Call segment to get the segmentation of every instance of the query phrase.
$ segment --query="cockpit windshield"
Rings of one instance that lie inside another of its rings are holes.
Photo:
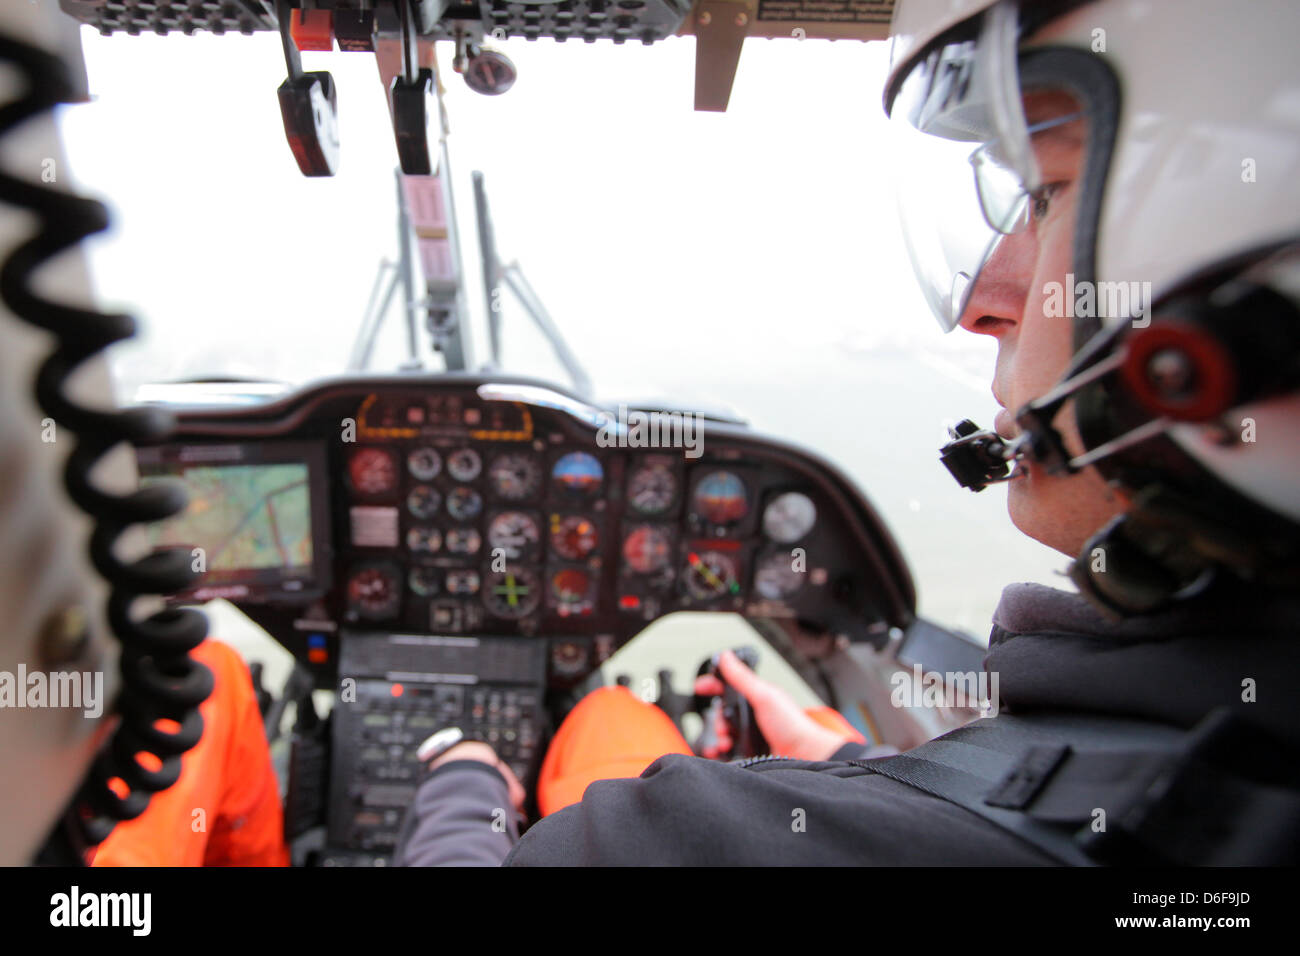
[[[989,491],[976,504],[937,466],[952,408],[983,405],[986,419],[996,408],[988,387],[995,343],[977,336],[945,336],[915,317],[925,309],[900,241],[886,147],[889,124],[873,105],[887,68],[886,44],[750,41],[725,114],[691,110],[693,43],[673,38],[650,46],[507,42],[520,78],[505,96],[480,96],[451,74],[445,90],[450,167],[467,300],[467,370],[493,367],[491,319],[499,326],[498,370],[574,386],[573,363],[589,378],[589,397],[608,405],[629,402],[718,412],[818,451],[867,489],[913,563],[922,614],[982,638],[1000,587],[1009,580],[1055,581],[1061,558],[1017,532],[1005,518],[1004,490]],[[284,61],[277,35],[103,38],[87,26],[82,37],[94,107],[65,107],[62,120],[72,175],[83,192],[108,198],[115,228],[86,244],[100,296],[141,318],[141,335],[111,353],[121,399],[132,400],[149,384],[201,380],[303,384],[358,367],[358,337],[367,316],[379,313],[399,259],[397,153],[373,57],[304,52],[304,69],[330,69],[337,82],[341,156],[334,178],[303,178],[287,148],[273,90],[283,79]],[[361,363],[368,372],[441,371],[447,361],[422,323],[407,324],[399,286]],[[568,348],[569,366],[515,294],[484,292],[474,201],[473,173],[482,172],[501,264],[516,266]]]

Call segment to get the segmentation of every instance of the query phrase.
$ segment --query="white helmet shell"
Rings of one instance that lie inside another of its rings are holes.
[[[1300,5],[1291,0],[1256,0],[1244,8],[1212,0],[1182,0],[1177,4],[1099,0],[1074,4],[1021,41],[1021,50],[1052,46],[1087,50],[1106,62],[1119,81],[1121,97],[1116,140],[1105,183],[1096,236],[1096,281],[1142,289],[1147,308],[1194,275],[1267,246],[1300,238],[1300,61],[1295,52],[1295,37],[1300,35]],[[1227,485],[1278,514],[1300,522],[1300,395],[1293,394],[1229,411],[1222,421],[1254,439],[1225,445],[1212,438],[1222,433],[1199,425],[1179,425],[1169,433],[1178,446]],[[900,0],[895,9],[891,72],[886,88],[886,108],[904,78],[935,39],[996,5],[988,0]],[[1128,321],[1130,316],[1111,316],[1104,324]]]

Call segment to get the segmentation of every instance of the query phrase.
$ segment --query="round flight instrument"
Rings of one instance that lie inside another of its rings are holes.
[[[670,466],[660,462],[641,465],[631,475],[628,482],[628,500],[636,511],[644,515],[661,515],[672,506],[676,496],[678,483],[676,475]]]
[[[653,525],[640,525],[633,529],[624,540],[622,551],[625,563],[634,571],[643,574],[650,574],[661,570],[668,565],[671,557],[671,539],[664,530]]]
[[[431,481],[440,473],[442,465],[442,460],[437,450],[431,447],[421,447],[413,450],[407,456],[407,466],[410,474],[419,481]]]
[[[742,480],[731,471],[717,470],[706,475],[696,484],[693,496],[693,507],[696,513],[710,523],[717,525],[725,525],[738,521],[748,513],[748,497],[746,488]]]
[[[429,519],[437,513],[441,503],[441,496],[436,489],[428,485],[417,485],[409,491],[407,498],[407,509],[415,517],[423,519]]]
[[[806,576],[806,572],[795,569],[793,556],[787,552],[778,551],[768,555],[760,560],[756,568],[754,582],[754,589],[761,597],[771,600],[783,600],[796,594],[803,586]]]
[[[786,492],[773,499],[766,508],[763,515],[763,528],[768,537],[780,543],[792,543],[806,536],[812,529],[816,521],[817,513],[815,505],[807,495],[799,492]]]
[[[592,581],[586,571],[574,568],[566,568],[555,573],[550,580],[550,592],[553,606],[560,616],[588,615],[593,610]]]
[[[435,595],[440,591],[441,572],[437,568],[421,566],[416,566],[411,568],[408,574],[408,584],[412,592],[421,597],[430,597]]]
[[[477,553],[481,546],[481,536],[475,528],[451,528],[446,531],[445,542],[446,550],[450,553],[456,554],[471,555]]]
[[[391,493],[396,489],[398,480],[397,465],[393,454],[385,449],[368,447],[353,450],[348,462],[348,475],[352,487],[357,493],[367,496],[377,496]]]
[[[525,454],[512,453],[499,456],[491,463],[488,472],[488,481],[495,494],[502,499],[513,501],[521,500],[530,496],[536,491],[540,483],[540,470],[534,458]]]
[[[448,513],[454,520],[466,521],[476,517],[482,509],[482,497],[474,490],[467,487],[457,487],[447,494],[446,505]]]
[[[433,553],[439,550],[442,545],[442,536],[437,527],[418,525],[409,529],[406,537],[408,549],[413,552],[420,553]]]
[[[599,460],[589,453],[579,451],[565,454],[556,461],[551,473],[552,486],[557,490],[575,496],[590,497],[598,493],[603,482],[604,472]]]
[[[480,575],[476,570],[468,569],[455,569],[447,572],[446,579],[446,589],[449,594],[464,596],[473,595],[479,592],[481,581]]]
[[[522,618],[533,612],[539,604],[541,591],[536,574],[527,568],[515,568],[500,572],[493,572],[488,575],[483,590],[484,601],[489,612],[498,617],[510,619]]]
[[[737,594],[740,590],[738,580],[739,575],[737,561],[729,554],[715,550],[709,550],[698,553],[691,551],[687,558],[686,588],[691,595],[702,600],[709,600]]]
[[[557,516],[552,516],[550,536],[551,545],[557,554],[568,560],[582,560],[594,551],[598,543],[598,534],[596,526],[590,519],[579,515]]]
[[[478,453],[471,448],[463,448],[453,452],[448,456],[446,464],[448,474],[455,480],[459,482],[469,482],[478,477],[482,468],[482,462]]]
[[[576,676],[582,674],[586,669],[589,657],[589,652],[586,645],[572,641],[556,641],[552,643],[551,656],[552,669],[556,674],[566,676]]]
[[[540,529],[536,521],[529,515],[522,512],[513,511],[500,513],[492,519],[487,528],[487,538],[490,549],[501,548],[508,559],[513,560],[517,559],[529,549],[536,546],[540,539]]]
[[[400,606],[400,580],[396,570],[388,566],[373,565],[355,569],[349,577],[346,590],[349,606],[360,616],[374,620],[381,620],[395,616]]]

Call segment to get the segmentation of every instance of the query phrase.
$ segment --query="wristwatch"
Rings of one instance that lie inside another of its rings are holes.
[[[435,760],[460,743],[474,741],[478,739],[467,735],[462,728],[453,726],[436,731],[421,743],[416,754],[418,760],[426,767]]]

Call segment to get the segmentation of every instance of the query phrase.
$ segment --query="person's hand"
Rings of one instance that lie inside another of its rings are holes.
[[[815,761],[827,760],[848,741],[845,737],[819,724],[807,715],[787,691],[760,678],[728,649],[719,656],[719,668],[726,681],[749,702],[755,720],[775,755]],[[697,678],[694,692],[701,695],[717,695],[723,692],[722,682],[715,677],[705,675]],[[717,726],[719,752],[726,752],[732,745],[729,727]]]
[[[476,760],[487,764],[496,768],[506,780],[511,803],[518,812],[523,816],[526,791],[509,766],[501,760],[490,745],[481,741],[464,741],[455,745],[439,756],[428,765],[431,770],[445,763],[457,760]]]

